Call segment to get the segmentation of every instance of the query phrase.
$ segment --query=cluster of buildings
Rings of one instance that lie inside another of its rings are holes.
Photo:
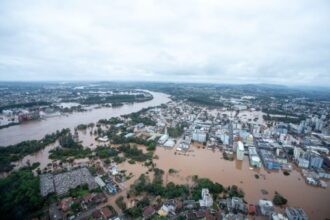
[[[52,173],[44,174],[40,175],[40,188],[41,194],[42,196],[46,196],[50,193],[55,193],[59,195],[62,195],[68,192],[69,190],[81,185],[87,184],[89,189],[93,189],[97,188],[97,185],[93,177],[87,168],[83,167],[84,168],[80,168],[70,171],[57,174],[50,174]]]
[[[192,145],[197,143],[209,149],[217,149],[226,154],[235,155],[236,160],[244,160],[248,158],[251,167],[258,168],[264,167],[265,169],[291,171],[293,165],[300,168],[308,184],[326,187],[326,183],[321,180],[330,178],[330,163],[329,150],[330,146],[329,125],[329,114],[321,110],[319,115],[311,114],[312,110],[301,108],[299,103],[279,105],[275,102],[269,103],[270,109],[281,108],[293,114],[293,108],[299,116],[289,116],[296,120],[302,113],[309,115],[299,123],[288,122],[279,120],[282,116],[262,112],[263,106],[254,98],[242,98],[228,101],[233,105],[229,107],[211,108],[203,107],[183,101],[173,101],[164,106],[149,109],[143,112],[141,116],[152,119],[157,124],[152,126],[139,123],[128,129],[124,135],[125,139],[136,136],[145,136],[150,140],[157,140],[158,145],[167,148],[173,148],[178,151],[188,151]],[[218,202],[223,212],[215,213],[211,207],[216,203],[207,189],[203,189],[200,201],[185,201],[181,206],[186,207],[193,207],[188,211],[180,211],[180,205],[174,200],[169,200],[163,203],[161,207],[148,206],[143,209],[143,215],[146,219],[156,214],[160,216],[169,217],[181,215],[189,219],[192,216],[210,219],[216,219],[221,216],[221,219],[246,219],[248,215],[258,215],[275,220],[308,219],[306,214],[301,208],[286,208],[284,213],[278,213],[275,209],[272,202],[267,200],[261,200],[256,204],[247,205],[241,198],[235,197],[224,199]],[[92,180],[101,188],[111,193],[115,193],[118,189],[113,182],[97,177]],[[184,127],[179,136],[172,137],[167,128],[175,128]],[[267,114],[278,119],[272,121],[264,117]],[[45,194],[53,189],[45,185]],[[121,123],[114,126],[125,126]]]
[[[113,207],[106,204],[108,200],[109,196],[119,193],[122,189],[120,185],[121,181],[121,173],[117,170],[116,166],[112,164],[106,175],[100,175],[92,176],[89,170],[85,167],[79,167],[68,171],[55,174],[50,173],[42,174],[40,176],[40,190],[42,196],[46,196],[51,193],[55,193],[60,196],[56,204],[50,205],[48,214],[49,214],[50,219],[56,220],[63,219],[97,219],[101,220],[116,219],[120,220],[117,212]],[[75,187],[88,185],[88,189],[82,188],[82,192],[77,192],[78,197],[72,196],[70,189],[77,189]]]
[[[247,205],[242,198],[236,197],[231,197],[233,198],[221,199],[219,202],[219,206],[224,211],[228,212],[223,219],[248,219],[247,217],[248,215],[253,216],[259,216],[265,219],[276,220],[307,220],[309,219],[307,215],[303,209],[300,208],[286,207],[284,213],[279,213],[275,208],[272,201],[262,199],[257,202],[257,204],[251,204]]]
[[[146,206],[143,210],[143,219],[151,219],[157,215],[164,218],[171,219],[177,219],[180,217],[184,219],[188,219],[227,220],[235,219],[236,220],[259,219],[282,220],[307,220],[309,219],[304,210],[300,208],[290,207],[285,208],[283,213],[279,212],[274,206],[273,201],[261,199],[255,204],[247,204],[241,197],[230,197],[213,201],[212,195],[207,188],[203,188],[201,192],[201,199],[197,202],[193,200],[188,200],[172,199],[164,201],[163,204],[158,207],[153,205]],[[215,207],[219,207],[216,210]]]
[[[330,158],[329,154],[330,144],[330,137],[327,132],[329,127],[328,113],[322,110],[319,115],[312,114],[304,120],[297,124],[283,121],[268,121],[263,117],[267,114],[259,110],[265,107],[257,103],[257,99],[245,99],[244,97],[243,102],[247,108],[237,108],[234,106],[238,103],[243,104],[238,100],[234,100],[232,108],[225,107],[214,109],[191,104],[184,101],[169,102],[166,107],[152,108],[144,113],[144,117],[148,117],[157,122],[155,126],[151,126],[145,127],[142,131],[153,137],[159,137],[158,142],[159,145],[169,148],[176,146],[175,150],[184,151],[189,150],[190,146],[195,143],[199,143],[204,145],[208,148],[219,148],[224,154],[224,158],[230,158],[236,155],[236,160],[244,160],[247,154],[251,167],[259,168],[263,167],[270,170],[282,170],[290,172],[294,164],[303,170],[315,173],[308,173],[308,178],[306,182],[315,185],[325,186],[326,182],[319,180],[329,178],[330,172]],[[166,130],[170,127],[174,128],[179,125],[184,125],[184,130],[180,137],[171,137]],[[270,108],[279,108],[278,104],[270,103]],[[285,110],[289,111],[291,105],[285,105]],[[298,108],[297,114],[306,109],[302,108]],[[253,108],[252,103],[256,103],[257,107]],[[297,131],[296,126],[300,127]],[[271,115],[277,118],[277,115]]]

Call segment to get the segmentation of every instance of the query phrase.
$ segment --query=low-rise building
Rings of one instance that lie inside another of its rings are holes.
[[[165,135],[162,135],[158,141],[159,144],[163,144],[168,140],[169,136],[167,134],[163,134]]]
[[[213,200],[211,195],[210,194],[208,189],[204,188],[203,187],[201,195],[202,197],[201,201],[200,199],[199,202],[201,207],[211,207],[213,204]]]
[[[308,217],[304,210],[300,208],[291,208],[289,207],[285,209],[285,212],[289,220],[308,220]]]
[[[153,206],[148,206],[144,208],[143,211],[143,217],[144,219],[148,219],[153,215],[154,215],[156,211],[155,210]]]
[[[280,213],[274,213],[272,214],[270,219],[273,220],[287,220],[289,219],[282,214]]]
[[[260,209],[261,214],[265,216],[271,216],[274,212],[275,211],[272,201],[268,200],[259,200],[258,204]]]

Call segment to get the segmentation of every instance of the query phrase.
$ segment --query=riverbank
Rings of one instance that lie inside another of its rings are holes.
[[[44,120],[32,121],[19,125],[6,128],[0,130],[0,146],[6,146],[15,144],[25,140],[40,139],[45,135],[54,132],[63,128],[70,128],[71,130],[75,127],[80,124],[86,124],[92,122],[96,122],[101,119],[115,117],[122,115],[127,114],[141,110],[141,109],[159,105],[166,103],[170,100],[169,95],[163,93],[153,92],[147,91],[152,94],[153,98],[152,100],[144,102],[133,103],[113,108],[102,107],[102,108],[95,109],[85,112],[77,112],[63,116],[55,117]]]

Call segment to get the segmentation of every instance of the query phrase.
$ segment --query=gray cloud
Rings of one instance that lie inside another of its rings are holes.
[[[109,1],[89,1],[85,0],[61,1],[4,1],[0,1],[0,80],[133,80],[235,83],[266,83],[320,85],[327,85],[330,81],[330,3],[326,1],[293,0],[289,1],[243,1],[194,0],[184,1],[167,0],[125,1],[121,0]]]

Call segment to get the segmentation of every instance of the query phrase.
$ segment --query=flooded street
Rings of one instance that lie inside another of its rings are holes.
[[[288,199],[288,205],[295,207],[302,207],[307,213],[311,219],[324,219],[330,217],[330,212],[329,208],[330,200],[330,191],[329,187],[325,189],[318,187],[314,187],[306,184],[300,173],[294,169],[289,176],[285,176],[281,171],[268,173],[264,168],[257,171],[250,169],[247,155],[243,161],[229,161],[222,159],[222,153],[218,151],[214,151],[206,149],[199,149],[195,147],[192,148],[193,152],[190,152],[185,155],[175,154],[175,150],[169,150],[158,147],[155,153],[159,156],[159,160],[154,160],[158,168],[162,169],[166,172],[171,168],[180,171],[176,174],[166,176],[167,182],[171,181],[180,184],[189,184],[192,175],[196,175],[210,179],[219,183],[225,186],[236,185],[245,192],[245,200],[249,203],[255,204],[258,200],[264,198],[272,200],[275,190]],[[261,174],[259,179],[254,178],[256,173]],[[265,190],[269,193],[265,196],[260,190]]]
[[[152,100],[140,103],[125,104],[121,106],[113,108],[104,108],[94,109],[90,111],[84,112],[77,112],[64,116],[55,117],[44,120],[32,121],[15,126],[8,127],[0,130],[0,146],[5,146],[18,143],[25,140],[40,139],[46,135],[55,132],[56,130],[60,130],[64,128],[68,128],[72,129],[80,124],[85,124],[93,122],[95,123],[101,119],[114,117],[139,111],[143,108],[145,108],[159,105],[170,101],[169,96],[163,93],[150,92],[153,96]]]
[[[213,151],[208,149],[204,149],[193,146],[188,153],[177,152],[173,149],[166,149],[162,147],[157,147],[155,154],[160,158],[154,160],[156,166],[164,171],[164,182],[165,184],[171,181],[178,184],[192,184],[192,175],[197,175],[202,178],[208,178],[225,186],[236,185],[245,192],[245,200],[249,203],[255,204],[261,198],[272,200],[275,190],[288,199],[288,205],[294,207],[302,207],[312,219],[324,219],[330,217],[330,211],[328,207],[330,203],[330,189],[310,186],[305,183],[304,179],[298,171],[294,168],[289,176],[285,176],[282,171],[274,172],[268,172],[262,168],[257,170],[250,168],[248,158],[246,155],[243,161],[227,161],[222,158],[222,153],[218,150]],[[130,204],[126,197],[126,191],[142,173],[146,173],[148,170],[142,163],[130,164],[126,161],[118,165],[118,170],[126,170],[127,174],[133,173],[133,177],[129,180],[125,182],[123,187],[125,190],[109,199],[108,203],[115,206],[114,200],[123,194],[126,202]],[[52,161],[48,158],[48,152],[53,148],[59,144],[57,143],[50,145],[38,153],[26,156],[24,159],[17,163],[18,167],[26,165],[28,160],[32,163],[37,162],[41,163],[40,168],[43,169]],[[79,140],[83,141],[84,146],[93,149],[99,144],[95,139],[95,136],[90,134],[91,129],[79,132]],[[177,170],[178,172],[174,174],[167,174],[170,168]],[[256,179],[254,174],[259,174],[260,178]],[[143,146],[138,148],[145,150]],[[267,190],[268,194],[262,193]],[[74,161],[79,163],[79,160]]]
[[[257,170],[250,168],[248,158],[246,155],[243,161],[227,161],[222,158],[222,153],[218,150],[213,151],[192,146],[188,153],[177,152],[173,149],[165,149],[162,147],[157,147],[155,154],[160,158],[154,160],[157,167],[165,171],[164,178],[165,184],[171,181],[178,184],[192,184],[192,175],[197,175],[201,178],[208,178],[225,186],[236,185],[245,192],[245,199],[248,203],[255,204],[262,198],[272,200],[273,196],[276,191],[288,199],[288,206],[295,207],[300,207],[305,210],[311,219],[324,219],[330,217],[330,187],[325,188],[315,187],[306,184],[300,172],[299,173],[295,167],[289,176],[285,176],[282,171],[272,172],[267,171],[262,168]],[[4,146],[17,143],[24,140],[38,139],[42,138],[45,134],[50,133],[63,128],[68,128],[72,129],[79,124],[84,124],[92,122],[96,122],[100,119],[123,115],[138,111],[145,107],[156,106],[171,101],[166,94],[153,92],[154,99],[143,103],[126,104],[123,106],[115,108],[102,108],[80,113],[75,113],[64,116],[26,123],[0,130],[0,145]],[[133,177],[123,184],[123,191],[108,199],[108,203],[116,207],[114,200],[122,195],[130,207],[130,201],[126,199],[127,190],[142,173],[146,173],[148,169],[140,163],[130,164],[127,161],[118,165],[118,170],[126,170],[127,175],[132,173]],[[57,141],[39,152],[29,155],[16,163],[16,169],[26,165],[29,163],[40,162],[41,171],[53,162],[49,159],[49,151],[58,145]],[[102,143],[95,140],[92,127],[79,132],[79,141],[81,141],[84,147],[95,149],[97,145],[103,145],[108,143]],[[240,112],[243,120],[249,121],[258,118],[257,123],[264,123],[262,118],[263,112]],[[179,172],[172,174],[168,174],[168,169],[174,169]],[[232,117],[234,112],[220,112]],[[89,163],[88,159],[80,161],[76,159],[76,163],[82,162]],[[259,174],[260,178],[256,179],[255,174]]]

